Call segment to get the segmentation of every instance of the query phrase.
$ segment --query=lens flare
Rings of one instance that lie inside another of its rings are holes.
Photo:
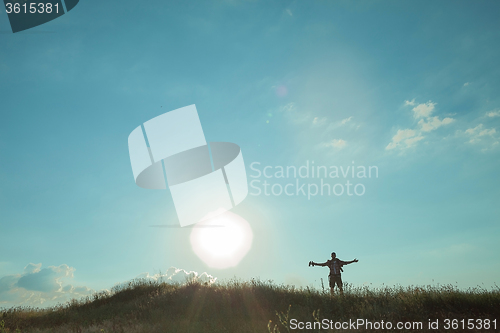
[[[288,94],[288,90],[286,86],[282,85],[276,87],[276,95],[280,97],[283,97],[287,95]]]

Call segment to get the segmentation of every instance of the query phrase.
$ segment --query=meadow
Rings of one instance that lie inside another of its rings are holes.
[[[90,297],[46,309],[20,307],[0,310],[0,333],[13,332],[59,333],[68,332],[91,333],[129,332],[133,333],[160,332],[302,332],[414,332],[421,331],[444,332],[493,332],[499,330],[500,318],[500,289],[496,286],[490,290],[476,288],[461,290],[453,286],[404,287],[400,286],[379,288],[355,287],[346,284],[344,296],[332,295],[326,290],[317,290],[309,288],[297,288],[254,279],[249,281],[233,281],[222,284],[206,285],[194,282],[179,284],[139,280],[115,287],[111,291],[97,293]],[[363,319],[365,325],[369,322],[373,326],[352,326],[355,321]],[[429,329],[429,322],[438,324],[437,329]],[[402,323],[401,329],[396,328],[397,323]],[[421,327],[414,323],[422,323]]]

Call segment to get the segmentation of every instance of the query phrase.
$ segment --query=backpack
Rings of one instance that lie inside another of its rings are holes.
[[[341,260],[337,258],[334,259],[336,260],[332,260],[332,266],[334,263],[334,261],[337,261],[338,269],[339,267],[339,273],[338,273],[339,275],[342,271],[343,273],[342,264],[341,265],[339,261]]]

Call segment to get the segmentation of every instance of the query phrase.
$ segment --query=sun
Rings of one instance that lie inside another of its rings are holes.
[[[208,266],[216,268],[224,268],[233,267],[237,265],[249,251],[252,245],[253,235],[250,225],[245,219],[228,211],[209,220],[196,224],[191,233],[190,239],[193,250],[198,257],[205,262]]]

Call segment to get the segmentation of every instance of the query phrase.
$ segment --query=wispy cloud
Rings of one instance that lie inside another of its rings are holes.
[[[278,108],[278,112],[282,113],[288,120],[292,122],[297,124],[302,123],[314,123],[314,119],[318,117],[313,116],[310,112],[305,111],[305,112],[298,109],[297,104],[293,102],[291,102]]]
[[[487,135],[492,136],[496,133],[496,130],[494,129],[483,129],[483,124],[479,124],[479,125],[473,128],[470,128],[465,131],[467,134],[479,137]]]
[[[325,132],[332,132],[344,127],[351,129],[355,129],[359,128],[360,125],[355,126],[357,125],[353,122],[353,118],[351,115],[350,117],[335,121],[327,122],[327,125],[325,129]]]
[[[323,147],[331,147],[339,150],[345,148],[345,147],[347,143],[345,140],[341,139],[334,139],[330,141],[323,143]]]
[[[338,137],[344,135],[346,130],[351,130],[359,128],[360,125],[355,124],[353,121],[353,116],[351,116],[344,118],[333,120],[317,115],[313,111],[307,110],[303,110],[298,107],[296,103],[292,102],[282,106],[277,111],[282,114],[292,123],[299,128],[300,133],[309,140],[314,140],[313,145],[321,149],[332,149],[339,150],[343,149],[348,145],[346,140]],[[345,128],[341,133],[340,128]],[[333,140],[332,136],[336,137]]]
[[[317,117],[314,117],[313,122],[312,120],[313,125],[321,125],[325,123],[327,119],[325,117],[321,118]]]
[[[497,133],[495,128],[488,128],[490,129],[484,128],[484,124],[480,124],[475,127],[467,129],[465,133],[468,139],[467,143],[474,144],[479,144],[479,143],[483,144],[482,152],[499,145],[499,140],[495,133]]]
[[[340,127],[352,122],[353,116],[339,120],[333,121],[328,119],[328,118],[315,115],[313,112],[309,111],[300,110],[296,103],[291,102],[278,108],[278,112],[283,114],[286,118],[293,122],[298,124],[311,125],[325,125],[325,131],[329,131],[336,128]]]
[[[341,125],[345,125],[347,122],[351,121],[352,117],[353,116],[346,118],[341,121]]]
[[[500,110],[495,110],[493,111],[488,112],[487,111],[486,116],[491,118],[495,117],[499,117],[500,115]]]
[[[405,106],[411,106],[415,105],[415,99],[414,99],[410,101],[408,100],[407,99],[404,103]]]

